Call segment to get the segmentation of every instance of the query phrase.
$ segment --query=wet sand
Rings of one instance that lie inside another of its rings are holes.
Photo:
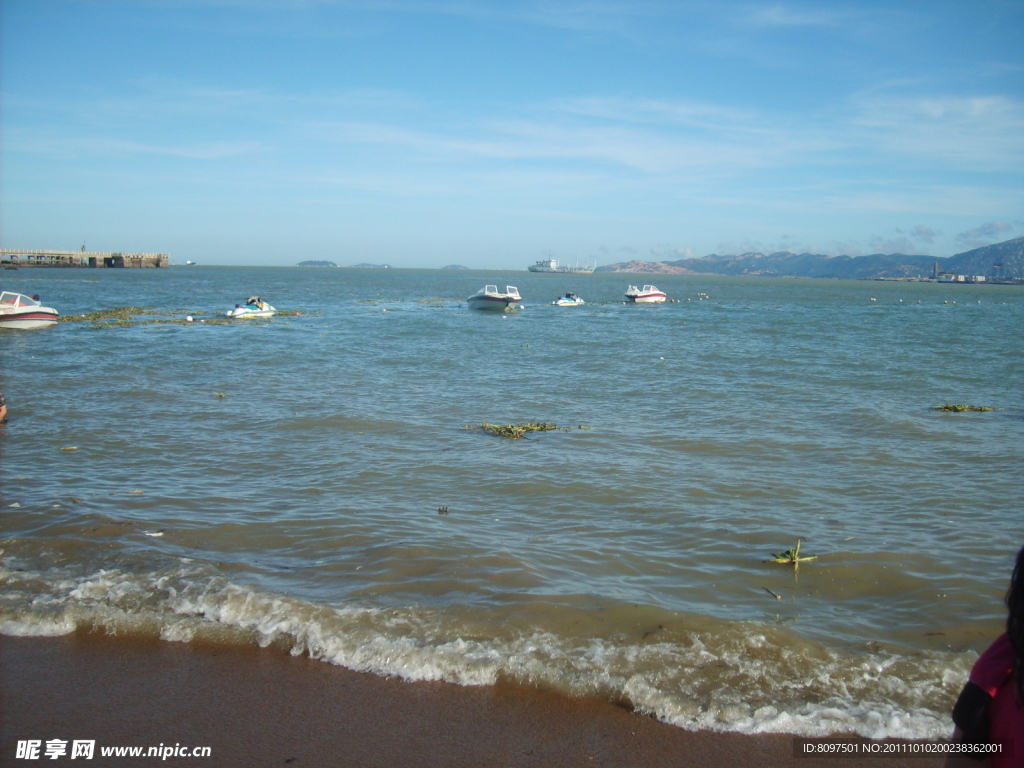
[[[793,758],[793,736],[775,734],[754,736],[684,731],[606,702],[578,699],[506,685],[470,688],[441,683],[409,683],[355,672],[270,649],[118,638],[79,633],[57,638],[0,637],[0,765],[193,766],[256,768],[260,766],[328,766],[398,768],[473,768],[601,766],[609,768],[664,766],[786,766],[847,768],[936,767],[943,761],[931,758]],[[17,740],[95,739],[95,759],[15,760]],[[177,745],[211,747],[211,757],[101,758],[99,747]]]

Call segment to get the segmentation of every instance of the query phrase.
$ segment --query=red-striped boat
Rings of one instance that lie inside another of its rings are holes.
[[[625,293],[625,298],[629,301],[635,303],[662,303],[666,301],[666,294],[653,285],[644,285],[642,289],[634,285],[630,285]]]
[[[59,319],[59,313],[53,308],[42,306],[37,299],[17,293],[4,291],[0,295],[0,328],[29,329],[45,327],[56,324]]]

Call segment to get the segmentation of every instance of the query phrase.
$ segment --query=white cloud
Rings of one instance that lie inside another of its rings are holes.
[[[1013,226],[1006,222],[997,220],[985,223],[975,228],[956,234],[956,241],[963,247],[971,249],[987,245],[1004,238],[1005,234],[1013,230]]]
[[[812,10],[807,10],[784,5],[775,5],[766,7],[752,7],[746,17],[746,21],[757,26],[778,27],[837,26],[843,21],[839,15],[816,8]]]
[[[1024,165],[1024,143],[1020,138],[1024,133],[1024,101],[1004,96],[888,96],[862,97],[855,100],[850,139],[865,147],[876,146],[888,152],[909,156],[927,156],[965,169],[985,171],[1020,170]]]
[[[693,250],[687,247],[659,246],[650,248],[650,255],[660,261],[669,261],[695,258]]]
[[[911,230],[911,234],[915,239],[920,240],[928,244],[933,243],[935,238],[939,233],[926,226],[918,225]]]
[[[878,253],[891,254],[895,253],[907,255],[919,254],[920,250],[908,237],[902,237],[888,238],[880,236],[873,236],[868,242],[869,247],[873,252]]]

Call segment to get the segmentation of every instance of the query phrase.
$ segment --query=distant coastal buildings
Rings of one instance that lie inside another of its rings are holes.
[[[170,261],[169,254],[151,253],[90,252],[83,248],[78,251],[49,250],[39,249],[0,249],[0,265],[7,268],[168,268]]]

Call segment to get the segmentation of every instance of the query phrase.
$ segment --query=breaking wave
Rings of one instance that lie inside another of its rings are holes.
[[[75,574],[73,566],[32,570],[12,557],[0,558],[0,634],[30,636],[60,635],[78,631],[147,636],[182,642],[201,640],[270,646],[348,668],[411,681],[430,680],[473,686],[506,682],[578,696],[610,699],[684,729],[750,733],[781,732],[812,736],[846,733],[872,738],[941,738],[952,730],[948,713],[972,661],[964,654],[929,652],[902,654],[877,650],[860,654],[836,652],[779,627],[749,622],[725,622],[690,616],[691,629],[660,629],[642,636],[566,636],[539,625],[526,627],[480,611],[323,605],[233,582],[212,566],[185,559],[154,569],[113,568]]]

